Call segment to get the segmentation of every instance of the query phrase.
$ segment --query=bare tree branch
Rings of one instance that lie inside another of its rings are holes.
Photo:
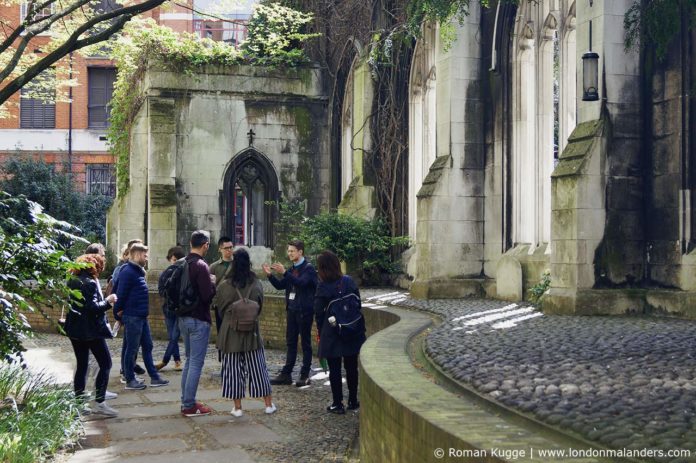
[[[148,0],[138,4],[116,9],[95,16],[78,27],[62,44],[42,58],[8,83],[4,88],[0,89],[0,104],[5,102],[31,80],[71,52],[106,40],[121,29],[132,17],[161,5],[166,0]],[[88,34],[97,26],[112,20],[115,20],[107,28],[91,35],[81,38],[84,34]],[[17,61],[12,66],[8,66],[0,72],[0,80],[4,80],[17,66]],[[90,0],[79,0],[63,11],[70,9],[73,11]],[[61,13],[56,14],[56,20],[62,18]],[[27,40],[23,45],[22,52],[26,48]]]

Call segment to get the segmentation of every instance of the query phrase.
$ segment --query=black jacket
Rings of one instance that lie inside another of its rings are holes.
[[[72,299],[71,304],[71,308],[67,315],[64,328],[68,336],[73,339],[85,341],[102,338],[110,338],[111,336],[106,334],[107,325],[106,312],[110,307],[99,290],[96,282],[87,271],[82,271],[68,282],[69,288],[80,291],[83,297],[83,300]]]
[[[286,271],[282,279],[278,279],[273,275],[269,275],[268,278],[273,286],[277,289],[285,289],[286,309],[293,311],[299,311],[311,314],[314,306],[314,296],[317,285],[317,273],[313,266],[305,259],[302,264],[296,267],[292,267]],[[294,300],[290,300],[290,295],[293,291],[296,294]]]
[[[350,356],[358,354],[362,345],[365,341],[366,337],[364,332],[359,336],[346,340],[339,337],[337,329],[330,325],[325,314],[327,306],[331,301],[347,294],[355,294],[360,297],[359,290],[353,279],[348,276],[344,276],[340,279],[333,282],[319,282],[314,300],[314,312],[320,338],[318,356],[321,358],[330,358]]]

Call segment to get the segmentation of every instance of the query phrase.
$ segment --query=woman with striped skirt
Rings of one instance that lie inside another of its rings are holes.
[[[250,397],[263,397],[266,406],[265,413],[270,414],[276,412],[276,406],[272,403],[271,386],[265,359],[263,344],[259,331],[258,314],[252,331],[239,331],[237,327],[234,303],[240,299],[240,295],[249,300],[259,303],[259,315],[263,302],[263,290],[260,282],[251,270],[250,258],[246,250],[239,249],[234,252],[231,270],[217,289],[218,309],[222,317],[222,321],[217,340],[217,348],[222,352],[222,396],[234,400],[234,406],[230,414],[236,417],[243,416],[241,399],[245,397],[245,390],[248,383]]]

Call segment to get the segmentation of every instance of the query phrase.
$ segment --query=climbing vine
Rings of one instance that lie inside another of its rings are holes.
[[[192,34],[180,34],[149,19],[134,20],[124,29],[124,33],[112,44],[111,55],[119,68],[111,103],[110,129],[107,135],[111,152],[117,157],[117,196],[122,197],[129,189],[130,135],[133,122],[145,98],[140,88],[143,77],[148,67],[155,65],[174,71],[189,74],[206,65],[254,64],[270,67],[293,67],[307,62],[308,58],[302,51],[302,44],[318,35],[301,31],[313,18],[312,14],[302,13],[278,4],[257,4],[248,26],[248,37],[239,50],[222,42],[199,38]]]
[[[647,1],[635,0],[624,16],[625,44],[627,49],[633,49],[639,46],[648,47],[654,47],[656,55],[659,59],[663,59],[666,55],[669,47],[681,29],[682,18],[686,18],[685,24],[691,29],[696,23],[696,0],[653,0]]]

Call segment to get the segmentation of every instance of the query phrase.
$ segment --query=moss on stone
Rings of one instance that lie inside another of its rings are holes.
[[[293,112],[295,126],[297,131],[299,144],[298,157],[298,162],[296,178],[298,184],[298,191],[302,199],[310,199],[313,189],[312,137],[312,133],[311,114],[309,108],[302,106],[294,106],[289,109]]]
[[[423,182],[423,184],[417,194],[418,198],[432,196],[436,188],[438,182],[443,173],[445,168],[451,164],[451,156],[447,155],[447,156],[438,156],[431,166],[427,175]]]

